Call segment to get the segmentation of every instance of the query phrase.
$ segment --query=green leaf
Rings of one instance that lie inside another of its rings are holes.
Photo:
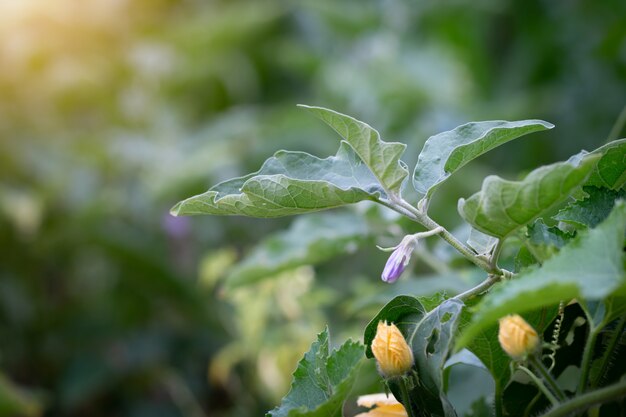
[[[616,200],[626,198],[626,190],[613,191],[606,188],[588,187],[582,189],[588,194],[587,198],[573,202],[563,209],[552,218],[579,227],[594,227],[606,219],[613,208]]]
[[[543,263],[555,254],[573,238],[574,236],[556,227],[550,227],[545,224],[542,219],[538,219],[534,223],[527,226],[525,237],[525,242],[526,248],[539,263]]]
[[[405,164],[399,159],[405,150],[407,145],[396,142],[386,142],[382,141],[378,132],[367,124],[351,117],[325,108],[300,105],[299,106],[310,111],[326,123],[340,135],[352,148],[374,175],[387,193],[399,195],[404,182],[409,173]]]
[[[508,383],[511,376],[510,369],[511,358],[502,350],[498,340],[498,324],[493,324],[477,333],[467,345],[466,348],[479,358],[491,374],[494,380],[497,392],[502,393]],[[523,314],[524,319],[540,334],[547,328],[558,312],[558,305],[554,305],[549,308],[540,309]],[[461,324],[459,326],[461,331],[471,324],[472,315],[475,305],[471,305],[462,312]]]
[[[300,361],[294,374],[290,391],[283,399],[280,406],[267,413],[265,417],[341,417],[342,404],[351,389],[363,359],[363,345],[357,342],[347,341],[337,350],[331,352],[329,346],[329,338],[328,329],[325,329],[317,338],[309,350]]]
[[[384,320],[390,323],[394,323],[406,337],[412,330],[417,322],[426,314],[426,310],[417,298],[411,296],[401,295],[396,297],[386,304],[365,328],[364,337],[364,342],[366,346],[366,358],[374,358],[371,348],[371,343],[376,334],[378,322]]]
[[[533,265],[537,264],[537,260],[535,256],[531,254],[529,250],[526,246],[522,246],[519,250],[515,258],[514,263],[514,272],[517,273]]]
[[[477,229],[487,234],[501,238],[505,238],[519,228],[533,221],[567,199],[572,191],[582,184],[587,178],[599,158],[599,155],[588,155],[582,158],[572,158],[568,161],[541,167],[533,171],[522,181],[508,181],[495,176],[489,176],[484,180],[481,191],[473,195],[466,200],[459,199],[459,212],[464,219]]]
[[[472,323],[463,333],[458,343],[458,348],[467,346],[482,331],[497,322],[499,318],[511,313],[520,313],[574,298],[584,299],[588,301],[601,300],[623,286],[626,280],[624,272],[623,255],[624,234],[626,230],[626,204],[620,200],[616,205],[610,216],[594,229],[582,232],[556,255],[545,262],[541,268],[532,268],[510,281],[501,283],[486,295],[478,307]]]
[[[530,243],[535,246],[550,246],[559,249],[566,245],[573,236],[556,227],[547,226],[542,219],[539,219],[532,224],[528,225],[526,235]]]
[[[364,341],[366,345],[366,357],[373,357],[370,346],[375,335],[378,322],[384,320],[395,323],[407,340],[412,349],[415,361],[415,368],[420,382],[411,389],[410,395],[417,409],[425,410],[434,415],[454,416],[455,412],[444,392],[443,376],[444,364],[450,352],[452,340],[457,327],[463,305],[460,301],[453,299],[446,300],[428,313],[420,301],[413,297],[407,296],[398,296],[388,303],[367,326],[364,335]],[[395,390],[392,380],[389,385]]]
[[[367,225],[362,217],[350,212],[331,212],[314,214],[296,219],[288,230],[277,233],[265,239],[241,262],[231,270],[226,280],[226,286],[233,287],[248,284],[273,276],[283,271],[303,265],[310,265],[319,263],[338,255],[347,253],[355,249],[368,235]]]
[[[509,141],[530,133],[553,128],[552,124],[539,120],[525,120],[512,122],[504,121],[489,121],[468,123],[457,127],[450,131],[443,132],[431,137],[426,141],[418,159],[413,176],[413,184],[419,195],[429,197],[435,189],[456,171],[472,160],[489,151]]]
[[[604,187],[616,190],[622,187],[626,182],[626,139],[620,139],[609,143],[599,148],[592,153],[599,153],[603,154],[595,169],[590,176],[587,185],[599,187]]]
[[[471,228],[469,236],[467,242],[467,244],[479,254],[489,254],[493,249],[498,242],[498,239],[483,233],[473,228]]]
[[[258,172],[223,182],[213,187],[205,193],[191,197],[178,203],[170,212],[174,215],[194,215],[201,214],[224,215],[241,215],[264,218],[285,216],[327,209],[365,200],[376,200],[385,193],[378,181],[362,162],[347,143],[342,142],[336,156],[320,159],[303,152],[294,152],[280,151],[266,161]]]
[[[427,314],[417,325],[409,339],[412,347],[418,373],[420,380],[420,385],[414,389],[419,397],[422,408],[428,405],[430,411],[447,416],[456,416],[454,409],[448,400],[444,392],[443,369],[452,347],[453,340],[458,324],[463,306],[463,302],[453,299],[449,299]],[[436,407],[430,406],[438,401],[440,404]]]

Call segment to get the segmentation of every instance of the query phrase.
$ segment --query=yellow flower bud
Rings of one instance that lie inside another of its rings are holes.
[[[359,397],[356,404],[362,407],[372,408],[371,410],[357,415],[354,417],[406,417],[407,413],[403,406],[397,401],[393,395],[381,393],[379,394],[372,394]]]
[[[371,344],[372,351],[377,361],[379,371],[385,377],[390,377],[403,375],[411,369],[414,361],[412,352],[404,337],[398,328],[393,323],[388,325],[386,321],[379,321],[376,334]]]
[[[503,350],[512,358],[517,360],[525,358],[527,355],[536,351],[539,345],[539,338],[537,333],[520,315],[509,315],[499,320],[499,327],[498,340]]]

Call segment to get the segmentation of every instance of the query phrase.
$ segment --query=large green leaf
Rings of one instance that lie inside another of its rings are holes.
[[[583,232],[557,254],[544,263],[542,267],[531,269],[511,281],[503,282],[486,295],[477,308],[472,323],[462,335],[459,341],[459,347],[467,346],[482,331],[495,323],[499,318],[511,313],[520,313],[574,298],[586,300],[600,300],[612,293],[626,282],[623,261],[624,234],[626,230],[626,203],[618,202],[609,217],[594,229]]]
[[[588,181],[588,185],[613,189],[620,189],[626,182],[626,139],[620,139],[609,143],[597,149],[592,153],[601,153],[603,155],[590,177]]]
[[[267,413],[265,417],[341,417],[342,404],[349,393],[355,380],[360,365],[364,357],[363,345],[357,342],[347,341],[339,349],[330,352],[328,328],[317,336],[317,339],[300,362],[294,374],[290,391],[283,399],[280,406]]]
[[[413,184],[417,192],[422,196],[430,196],[436,188],[456,171],[475,158],[509,141],[530,133],[553,128],[552,124],[539,120],[525,120],[512,122],[504,121],[489,121],[468,123],[457,127],[453,130],[440,133],[431,137],[426,141],[418,159],[413,176]]]
[[[606,188],[584,187],[584,191],[588,194],[588,197],[582,200],[578,200],[570,204],[554,216],[553,219],[565,222],[580,227],[594,227],[605,219],[609,214],[613,208],[616,200],[626,197],[626,190],[614,191]]]
[[[255,282],[264,278],[274,276],[280,272],[307,264],[315,264],[352,250],[367,237],[368,231],[367,225],[362,217],[350,212],[318,213],[296,219],[288,230],[280,232],[265,239],[229,273],[226,283],[229,287],[233,287]]]
[[[218,184],[202,194],[191,197],[178,203],[170,212],[174,215],[192,215],[201,214],[224,215],[241,215],[264,218],[286,216],[331,208],[364,200],[375,200],[385,192],[376,178],[346,142],[342,142],[336,156],[320,159],[307,153],[280,151],[266,161],[258,172],[242,177],[229,180]]]
[[[464,200],[459,200],[459,211],[462,217],[478,230],[503,239],[519,228],[531,222],[568,198],[571,192],[584,182],[600,157],[599,155],[588,155],[582,158],[572,158],[568,161],[541,167],[533,171],[522,181],[508,181],[495,176],[489,176],[484,180],[481,191]]]
[[[376,177],[387,193],[399,195],[404,181],[408,175],[408,170],[405,164],[399,159],[406,147],[405,143],[387,142],[382,141],[378,132],[367,124],[351,117],[325,108],[300,105],[300,107],[307,109],[317,116],[337,132],[352,148],[360,158]]]
[[[454,299],[445,300],[435,308],[428,312],[418,299],[408,296],[399,296],[390,301],[368,325],[365,330],[364,339],[368,357],[372,357],[370,346],[376,332],[376,327],[379,321],[386,320],[396,324],[407,340],[412,349],[415,361],[415,368],[420,382],[410,390],[411,399],[415,402],[411,406],[419,410],[426,411],[428,415],[455,416],[455,411],[444,393],[443,372],[445,362],[450,352],[453,336],[458,324],[463,303]],[[398,388],[390,381],[392,391]]]

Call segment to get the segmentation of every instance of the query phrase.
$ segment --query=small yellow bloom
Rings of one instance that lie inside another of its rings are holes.
[[[514,359],[519,360],[536,351],[539,345],[539,338],[537,333],[520,315],[509,315],[499,320],[499,328],[498,339],[502,348],[508,355]]]
[[[379,321],[376,334],[371,344],[372,351],[377,361],[379,371],[385,377],[391,377],[403,375],[410,370],[414,362],[413,354],[410,348],[399,329],[393,323],[388,325],[386,321]]]
[[[407,417],[407,413],[403,406],[397,401],[393,395],[389,394],[389,396],[383,393],[378,394],[373,394],[359,397],[356,404],[363,407],[372,408],[371,410],[367,412],[358,414],[354,417]]]

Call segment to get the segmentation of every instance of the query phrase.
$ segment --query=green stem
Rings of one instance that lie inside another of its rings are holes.
[[[577,395],[581,395],[582,393],[586,391],[589,374],[594,350],[600,327],[595,327],[591,318],[587,315],[587,320],[589,324],[589,335],[586,342],[581,363],[581,373],[579,383],[577,389]]]
[[[494,391],[495,396],[494,400],[495,404],[494,403],[495,409],[495,416],[498,417],[502,417],[503,415],[503,391],[500,385],[501,384],[497,382],[495,388],[495,393]]]
[[[490,274],[485,280],[476,286],[462,293],[457,295],[453,298],[464,302],[488,290],[492,286],[499,281],[503,277],[499,276]]]
[[[541,393],[538,393],[531,401],[526,408],[524,413],[524,417],[528,417],[533,408],[539,400],[541,397]]]
[[[543,363],[534,356],[530,356],[530,362],[541,375],[548,384],[550,388],[556,395],[559,401],[563,401],[567,399],[567,398],[556,382],[553,377],[550,373],[545,367]]]
[[[407,413],[408,417],[420,417],[415,414],[411,401],[407,387],[405,377],[400,377],[398,383],[400,388],[402,399],[402,403]]]
[[[564,417],[576,412],[581,412],[595,405],[604,403],[619,399],[626,396],[626,380],[623,380],[618,383],[601,389],[589,392],[579,396],[574,397],[567,401],[553,408],[549,411],[540,417]]]
[[[497,263],[501,252],[504,245],[504,239],[500,238],[498,240],[490,258],[490,264],[492,268],[497,269],[498,269]]]
[[[503,271],[498,268],[492,267],[489,262],[479,257],[472,250],[457,239],[448,231],[444,227],[442,231],[438,234],[459,252],[467,259],[485,271],[495,275],[504,275]],[[406,216],[430,230],[433,230],[442,227],[427,215],[411,205],[403,199],[396,198],[384,205]]]
[[[623,315],[620,319],[607,345],[602,357],[601,361],[600,370],[591,384],[592,389],[597,387],[600,383],[602,378],[607,372],[611,357],[616,346],[621,338],[623,332],[626,324],[626,315]]]
[[[519,364],[518,368],[526,373],[533,381],[539,389],[553,405],[557,406],[560,402],[556,399],[552,393],[538,377],[529,369]]]
[[[415,253],[417,257],[432,269],[432,270],[441,275],[449,274],[451,272],[451,268],[444,262],[443,262],[433,255],[426,249],[422,249],[419,245]]]

